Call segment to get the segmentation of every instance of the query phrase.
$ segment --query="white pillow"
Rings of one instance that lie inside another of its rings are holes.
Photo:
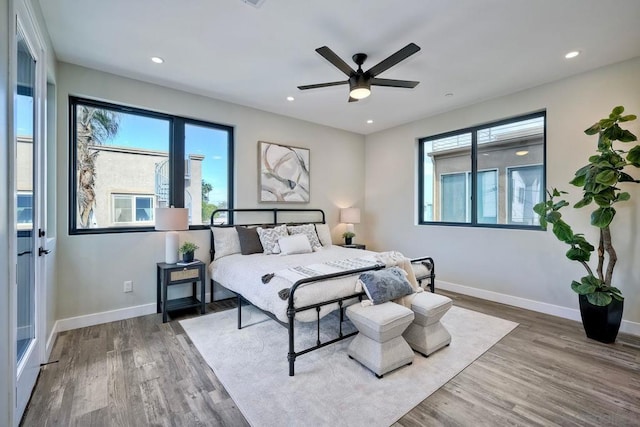
[[[277,240],[281,237],[284,237],[288,235],[286,225],[283,225],[272,228],[266,228],[258,227],[257,230],[260,240],[264,250],[264,254],[277,254],[281,252],[280,247]]]
[[[332,242],[331,233],[328,224],[315,224],[316,231],[320,242],[323,247],[327,247],[332,246]]]
[[[291,226],[287,226],[288,233],[291,235],[300,234],[305,234],[310,244],[313,249],[320,248],[321,246],[314,224],[305,224],[303,225]]]
[[[311,245],[306,235],[304,234],[296,234],[284,237],[281,237],[278,241],[281,251],[281,255],[299,254],[306,253],[311,253],[312,251]]]
[[[215,252],[214,256],[214,260],[233,254],[242,252],[241,251],[240,243],[237,231],[234,227],[211,227],[213,235]]]

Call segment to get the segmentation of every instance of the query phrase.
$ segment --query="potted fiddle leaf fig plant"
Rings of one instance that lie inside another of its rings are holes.
[[[183,259],[183,262],[192,262],[194,259],[194,251],[200,248],[195,244],[191,242],[185,242],[180,246],[179,251],[182,255]]]
[[[540,217],[540,223],[544,230],[551,223],[554,235],[561,241],[567,243],[570,247],[566,254],[567,258],[583,265],[587,274],[578,281],[573,280],[571,287],[579,296],[580,311],[586,335],[590,338],[607,343],[615,342],[622,318],[623,306],[623,297],[621,291],[613,285],[613,273],[618,257],[612,243],[611,225],[616,214],[615,204],[630,200],[630,194],[619,187],[623,184],[640,182],[629,173],[631,167],[640,168],[640,143],[625,151],[619,143],[615,148],[612,142],[617,141],[627,144],[637,141],[636,136],[628,130],[620,128],[619,123],[634,121],[637,117],[633,114],[623,115],[624,107],[616,106],[609,116],[600,120],[585,131],[586,135],[598,135],[597,154],[590,156],[588,164],[577,170],[571,184],[582,189],[582,199],[575,204],[573,208],[581,208],[590,205],[595,205],[595,209],[591,214],[590,223],[599,229],[598,262],[595,272],[589,264],[590,257],[595,248],[581,233],[574,233],[572,229],[562,218],[561,209],[570,204],[561,198],[566,192],[555,189],[548,191],[549,199],[534,206],[534,210]]]

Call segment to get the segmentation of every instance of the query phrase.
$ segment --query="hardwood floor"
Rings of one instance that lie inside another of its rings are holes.
[[[457,294],[439,291],[453,299],[456,305],[521,323],[517,328],[468,367],[397,422],[395,426],[538,425],[597,426],[640,426],[640,338],[620,334],[615,345],[606,345],[587,339],[580,323]],[[237,407],[192,344],[176,320],[192,316],[196,311],[188,311],[164,325],[160,315],[151,315],[60,333],[52,351],[51,364],[44,366],[22,421],[23,426],[241,426],[248,425]],[[209,304],[208,312],[225,310],[236,306],[232,301]]]

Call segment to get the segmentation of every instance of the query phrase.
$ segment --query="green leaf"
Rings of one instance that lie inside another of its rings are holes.
[[[612,296],[614,300],[615,299],[619,301],[624,301],[624,297],[621,295],[617,295],[619,294],[612,293],[611,296]]]
[[[635,182],[635,180],[633,177],[626,173],[622,172],[620,172],[619,182]]]
[[[574,208],[581,208],[588,205],[592,202],[593,198],[590,196],[588,195],[574,205]]]
[[[589,157],[589,162],[593,163],[597,163],[601,158],[601,156],[599,155],[593,155]]]
[[[581,283],[587,285],[596,287],[596,288],[601,286],[602,285],[602,281],[594,276],[592,275],[588,275],[581,278]]]
[[[590,252],[584,250],[580,248],[576,248],[574,247],[569,249],[566,253],[567,258],[571,260],[578,261],[585,261],[583,262],[589,261],[590,257]]]
[[[610,197],[609,194],[604,194],[608,192],[604,192],[595,196],[594,195],[594,200],[598,206],[602,207],[606,207],[611,205],[612,201],[616,198]]]
[[[609,169],[607,169],[597,174],[596,178],[596,182],[604,185],[609,186],[614,185],[617,181],[617,171]]]
[[[556,237],[561,241],[566,242],[570,241],[573,236],[573,233],[570,226],[567,223],[560,219],[553,224],[553,228],[552,230]]]
[[[592,164],[589,164],[582,167],[575,172],[575,176],[582,176],[587,174],[593,166]],[[598,158],[601,156],[597,156]]]
[[[605,292],[595,292],[586,294],[588,301],[592,304],[598,306],[606,306],[610,304],[612,300],[612,296]]]
[[[546,221],[553,224],[560,220],[561,219],[561,215],[559,212],[555,211],[550,211],[552,212],[547,213],[546,218],[545,216]]]
[[[552,191],[552,196],[555,197],[559,197],[561,195],[559,191],[555,188]]]
[[[596,290],[595,286],[586,285],[575,281],[572,281],[571,287],[573,291],[581,295],[584,295],[592,293]]]
[[[615,125],[615,120],[607,118],[608,119],[601,119],[599,122],[601,128],[604,129],[610,128]]]
[[[539,223],[541,227],[542,230],[546,231],[547,229],[547,222],[543,216],[540,216],[539,219]]]
[[[546,207],[546,202],[541,202],[534,205],[533,210],[536,214],[540,215],[541,217],[545,215],[546,213],[547,208]]]
[[[627,161],[637,167],[640,167],[640,145],[637,145],[634,147],[628,152],[626,157]]]
[[[583,187],[585,183],[586,179],[586,173],[585,175],[575,176],[569,183],[575,186],[579,187]]]
[[[592,213],[591,218],[591,224],[602,229],[606,227],[610,224],[614,217],[616,212],[614,208],[610,207],[600,207]]]
[[[627,192],[623,192],[619,193],[616,199],[616,201],[625,201],[630,200],[630,194]]]
[[[600,131],[601,127],[599,123],[596,123],[584,131],[585,134],[590,135],[594,135],[598,133]]]
[[[628,115],[620,117],[619,120],[621,122],[633,121],[634,120],[637,118],[636,115],[630,114],[632,115]]]
[[[637,137],[632,133],[628,130],[622,130],[617,139],[621,141],[622,142],[632,142],[637,140]]]
[[[617,116],[622,114],[624,111],[624,107],[622,106],[617,106],[613,108],[612,113],[613,114]]]
[[[560,200],[560,201],[554,204],[552,208],[554,210],[558,210],[564,207],[569,205],[569,203],[568,202],[564,200]]]
[[[616,293],[621,295],[621,291],[617,288],[613,287],[609,287],[608,291],[613,292],[611,293]]]

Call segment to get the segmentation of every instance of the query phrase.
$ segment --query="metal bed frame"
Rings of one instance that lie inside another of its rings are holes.
[[[307,278],[296,281],[290,289],[287,312],[288,322],[282,322],[272,313],[260,310],[281,325],[288,329],[289,345],[287,356],[289,367],[289,376],[294,376],[294,367],[296,358],[307,353],[350,337],[358,333],[357,331],[346,334],[342,333],[342,324],[344,320],[344,302],[357,298],[361,300],[366,293],[362,292],[301,307],[295,307],[294,300],[295,291],[302,285],[347,276],[359,274],[363,272],[384,269],[385,265],[379,264],[375,266]],[[285,223],[279,221],[278,213],[317,213],[321,215],[321,221],[308,221],[300,223],[286,222],[291,225],[313,223],[325,223],[325,212],[320,209],[295,209],[264,208],[260,209],[219,209],[214,211],[211,216],[211,227],[233,227],[237,225],[250,226],[279,225]],[[317,332],[316,345],[296,352],[294,338],[295,314],[299,312],[315,309],[317,314]],[[322,306],[338,303],[339,315],[339,332],[337,337],[328,341],[320,342],[320,311]],[[241,212],[250,213],[269,212],[273,214],[273,219],[271,223],[234,224],[235,214]],[[427,285],[433,293],[435,286],[435,265],[432,257],[411,258],[411,263],[422,263],[429,270],[429,275],[420,277],[418,281],[421,285],[423,280],[428,279]],[[237,315],[238,329],[242,329],[242,307],[243,301],[250,303],[252,302],[239,293],[233,292],[237,295],[238,317]],[[214,215],[225,211],[228,215],[227,224],[214,224]],[[210,251],[212,261],[215,254],[214,240],[212,233]],[[211,278],[211,297],[213,301],[213,290],[214,282]]]

